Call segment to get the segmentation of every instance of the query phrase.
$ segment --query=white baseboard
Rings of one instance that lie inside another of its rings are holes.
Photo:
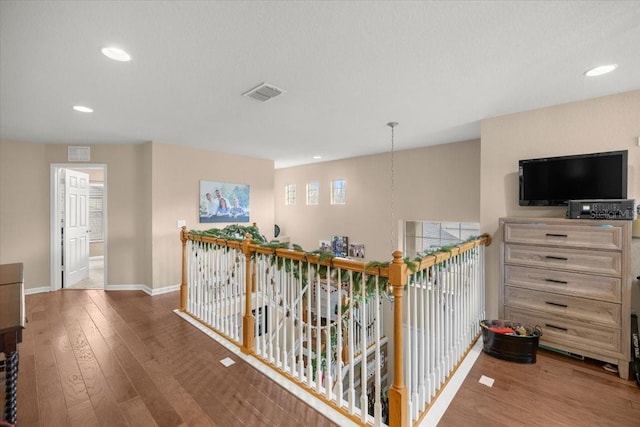
[[[121,284],[119,285],[105,285],[104,291],[135,291],[140,290],[150,295],[150,289],[148,286],[140,284]]]
[[[138,284],[124,284],[122,285],[107,285],[105,288],[106,291],[131,291],[138,290],[142,291],[151,296],[161,295],[162,294],[176,291],[180,289],[180,284],[176,285],[172,285],[160,288],[151,288],[146,285]]]
[[[48,286],[42,286],[44,287],[30,288],[24,290],[25,295],[29,295],[41,293],[50,292],[51,290],[52,289]]]
[[[167,286],[160,288],[151,288],[146,285],[138,284],[124,284],[120,285],[107,285],[105,288],[106,291],[133,291],[140,290],[151,296],[154,296],[177,291],[180,289],[181,284]],[[30,288],[25,289],[25,295],[29,295],[48,292],[52,292],[50,286],[42,286],[44,287]]]
[[[180,284],[176,284],[178,285],[174,285],[166,286],[161,288],[157,288],[151,289],[151,291],[150,295],[154,296],[172,292],[179,291],[181,286]]]

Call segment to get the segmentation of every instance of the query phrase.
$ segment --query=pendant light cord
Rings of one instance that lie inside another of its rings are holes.
[[[391,190],[390,206],[391,216],[390,224],[391,228],[390,237],[390,246],[392,254],[395,251],[394,244],[395,227],[394,220],[395,214],[394,210],[395,186],[395,161],[394,138],[394,129],[398,124],[398,122],[388,122],[387,126],[391,127]]]

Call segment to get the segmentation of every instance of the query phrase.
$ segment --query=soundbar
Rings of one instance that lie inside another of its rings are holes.
[[[604,199],[602,200],[573,200],[569,201],[566,216],[572,219],[592,219],[615,220],[633,220],[637,219],[638,211],[638,206],[636,200],[632,199]]]

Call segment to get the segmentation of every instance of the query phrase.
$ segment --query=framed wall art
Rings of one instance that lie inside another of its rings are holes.
[[[236,223],[249,222],[250,212],[250,186],[246,184],[227,183],[200,180],[199,203],[199,223]]]

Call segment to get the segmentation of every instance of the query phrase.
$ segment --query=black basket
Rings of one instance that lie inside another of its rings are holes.
[[[542,334],[542,329],[538,326],[533,327],[520,324],[521,323],[504,320],[484,320],[480,322],[482,329],[483,341],[484,345],[483,352],[500,359],[520,363],[526,363],[531,364],[536,362],[536,354],[539,342],[539,338]],[[490,329],[495,327],[502,328],[524,328],[526,335],[512,335],[504,333],[496,332]]]

